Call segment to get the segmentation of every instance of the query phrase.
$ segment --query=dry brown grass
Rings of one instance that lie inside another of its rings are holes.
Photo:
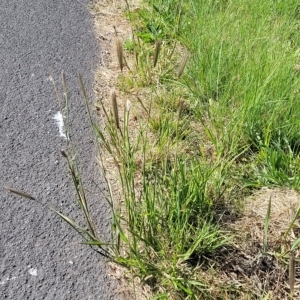
[[[124,122],[124,108],[128,99],[124,93],[116,88],[121,72],[125,77],[130,71],[128,65],[131,65],[131,60],[123,51],[123,41],[131,37],[131,26],[124,16],[126,5],[125,1],[118,1],[110,0],[104,1],[94,1],[91,11],[94,18],[94,23],[95,33],[100,43],[101,55],[101,60],[97,71],[95,75],[94,89],[96,98],[96,108],[101,126],[105,126],[105,116],[101,108],[103,104],[108,113],[112,113],[118,128],[122,126]],[[113,263],[110,263],[110,275],[119,282],[119,287],[117,293],[121,299],[149,299],[151,294],[147,287],[142,287],[138,279],[133,279],[128,271]],[[115,201],[121,205],[122,199],[122,190],[118,174],[118,166],[115,160],[102,148],[103,154],[102,161],[106,170],[106,174],[111,185]],[[128,1],[132,8],[138,9],[138,1]],[[135,121],[133,117],[129,121],[129,126],[135,128]]]
[[[229,228],[237,233],[236,248],[230,253],[225,253],[226,264],[220,261],[220,267],[224,270],[226,274],[234,273],[234,277],[244,285],[247,286],[258,294],[262,294],[265,290],[270,292],[270,299],[290,299],[289,275],[288,269],[289,259],[288,259],[290,247],[299,235],[300,228],[298,219],[289,234],[285,237],[285,235],[295,215],[300,203],[300,195],[296,191],[284,188],[263,188],[245,199],[245,207],[242,216],[236,221],[230,224]],[[268,229],[268,246],[267,253],[263,252],[264,230],[264,225],[270,199],[271,199],[271,206],[270,221]],[[300,280],[296,279],[295,284],[295,288],[294,299],[300,296]],[[296,267],[296,277],[299,278],[299,269]],[[298,249],[295,253],[296,260],[299,256]],[[286,258],[279,255],[288,254]]]
[[[300,203],[300,196],[298,192],[289,189],[275,188],[263,188],[244,200],[246,201],[244,215],[236,225],[240,230],[250,234],[252,239],[262,240],[263,236],[263,229],[268,206],[271,197],[271,211],[269,229],[269,239],[270,243],[275,243],[281,241],[284,234],[287,230],[293,218]],[[298,220],[294,228],[295,229],[300,226]],[[296,238],[289,235],[289,239]]]
[[[95,75],[94,89],[96,96],[96,108],[98,112],[99,122],[104,128],[104,121],[106,117],[102,110],[102,105],[110,115],[112,111],[119,128],[124,124],[124,107],[128,98],[124,93],[117,88],[117,83],[121,75],[126,76],[130,72],[128,67],[124,66],[124,59],[129,65],[131,61],[129,57],[125,58],[126,53],[122,52],[122,41],[130,38],[132,34],[131,30],[131,26],[124,16],[126,5],[125,1],[115,1],[109,0],[105,1],[95,1],[91,11],[94,17],[94,22],[95,32],[100,42],[101,54],[102,59]],[[104,152],[104,161],[110,181],[116,183],[112,185],[114,193],[117,199],[120,200],[120,186],[118,182],[118,167],[112,157],[111,157]],[[130,5],[138,9],[138,1],[129,1]],[[131,118],[128,125],[134,127],[135,120]],[[112,97],[115,105],[112,107]],[[114,91],[114,97],[111,96],[112,91]]]

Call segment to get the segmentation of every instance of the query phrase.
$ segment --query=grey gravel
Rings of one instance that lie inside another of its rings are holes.
[[[0,300],[5,299],[116,299],[116,285],[107,273],[106,261],[88,247],[80,244],[81,238],[66,224],[51,212],[32,201],[7,192],[2,187],[6,185],[29,193],[45,204],[50,203],[75,219],[80,219],[80,213],[75,201],[75,193],[68,174],[65,160],[60,153],[60,149],[66,147],[66,141],[60,135],[53,117],[59,110],[49,73],[50,69],[61,91],[60,76],[63,69],[66,75],[71,97],[71,114],[73,135],[82,169],[82,173],[88,188],[101,234],[107,236],[110,229],[110,214],[102,193],[106,190],[99,180],[99,173],[94,158],[94,146],[78,82],[77,74],[82,73],[89,92],[92,86],[93,73],[100,60],[100,49],[93,32],[91,18],[87,8],[88,0],[1,0],[0,13],[0,162]],[[101,185],[100,190],[94,186],[93,179]]]

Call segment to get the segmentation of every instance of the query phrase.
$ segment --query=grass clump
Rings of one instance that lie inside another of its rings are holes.
[[[162,143],[161,139],[167,140],[170,136],[162,136],[162,132],[167,128],[162,128],[151,137],[152,147],[156,148],[155,153],[150,152],[148,134],[152,132],[153,122],[147,122],[139,129],[136,138],[132,139],[129,122],[131,104],[126,103],[123,108],[124,118],[122,129],[115,120],[115,108],[117,104],[113,102],[112,115],[102,106],[108,118],[105,134],[96,124],[93,124],[103,150],[108,152],[116,163],[122,188],[121,197],[124,201],[124,205],[117,205],[112,203],[114,214],[113,223],[116,245],[112,256],[114,261],[130,269],[134,274],[153,287],[156,292],[167,299],[174,293],[182,296],[194,294],[194,289],[198,290],[201,295],[209,296],[209,288],[205,278],[197,278],[198,274],[191,275],[193,271],[192,265],[197,266],[206,255],[212,255],[215,251],[228,243],[228,235],[220,229],[214,219],[214,215],[212,211],[214,197],[211,192],[211,182],[215,174],[215,169],[200,163],[196,158],[187,160],[177,149],[178,143],[178,130],[174,129],[172,133],[174,141]],[[176,120],[180,118],[179,112]]]

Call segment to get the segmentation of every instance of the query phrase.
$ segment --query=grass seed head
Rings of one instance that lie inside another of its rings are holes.
[[[125,107],[127,112],[129,112],[131,108],[132,104],[131,105],[131,101],[127,100],[126,103]]]
[[[178,122],[180,118],[182,113],[184,102],[183,100],[180,100],[178,108]]]
[[[17,190],[13,188],[5,186],[4,188],[8,191],[15,194],[19,195],[19,196],[27,198],[31,200],[37,200],[34,197],[29,194],[19,190]]]
[[[120,128],[119,122],[119,118],[117,102],[115,90],[112,90],[110,94],[111,101],[113,112],[113,113],[115,124],[118,129]]]
[[[189,56],[188,52],[186,52],[183,56],[179,64],[177,75],[179,79],[182,75],[184,70]]]
[[[62,72],[62,81],[63,91],[64,97],[67,97],[68,93],[67,85],[66,81],[66,77],[64,72]]]
[[[154,61],[153,59],[154,68],[156,66],[160,51],[162,43],[162,40],[160,39],[159,38],[156,42],[155,50],[154,55]]]
[[[67,158],[68,157],[67,154],[63,148],[61,151],[60,151],[63,157]]]
[[[289,278],[290,292],[293,296],[295,284],[295,254],[292,250],[290,257],[289,266]]]
[[[116,49],[117,57],[119,65],[121,71],[123,71],[123,44],[121,40],[122,39],[116,38]]]

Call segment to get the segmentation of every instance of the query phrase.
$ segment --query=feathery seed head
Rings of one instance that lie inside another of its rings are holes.
[[[185,68],[189,55],[189,54],[187,51],[183,56],[179,64],[177,75],[179,79],[181,77]]]
[[[121,72],[123,69],[123,44],[121,40],[122,39],[116,38],[116,52],[119,65]]]
[[[110,97],[112,105],[113,113],[115,124],[118,129],[120,128],[119,122],[119,118],[117,102],[115,90],[112,90],[110,94]]]
[[[159,38],[156,42],[155,50],[154,54],[154,58],[153,63],[154,67],[156,66],[157,62],[161,47],[162,44],[162,40],[160,39]]]

